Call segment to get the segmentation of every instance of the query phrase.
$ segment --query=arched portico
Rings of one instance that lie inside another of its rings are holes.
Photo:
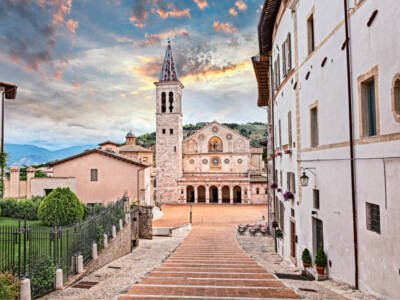
[[[218,203],[218,187],[216,186],[211,186],[209,190],[209,195],[210,203]]]
[[[199,186],[198,189],[198,203],[205,203],[206,201],[206,190],[204,186]]]
[[[242,203],[242,191],[240,186],[235,186],[233,189],[233,197],[234,203]]]
[[[195,194],[194,187],[192,186],[188,186],[187,188],[186,199],[187,203],[194,203],[195,201]]]
[[[223,186],[222,191],[222,203],[230,203],[230,187],[228,186]]]

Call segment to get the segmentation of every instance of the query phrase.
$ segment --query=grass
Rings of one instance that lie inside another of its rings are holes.
[[[6,217],[0,217],[0,227],[1,225],[12,226],[18,226],[19,222],[19,219]],[[45,226],[41,224],[39,220],[32,221],[28,220],[27,221],[27,225],[33,227],[45,227]],[[24,220],[20,220],[21,222],[21,226],[25,225],[24,224]]]

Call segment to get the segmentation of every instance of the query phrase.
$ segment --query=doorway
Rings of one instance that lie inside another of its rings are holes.
[[[218,188],[215,186],[211,186],[210,189],[209,194],[210,192],[210,203],[218,203]]]
[[[294,258],[296,258],[296,227],[295,222],[291,221],[290,220],[291,226],[290,224],[291,232],[291,237],[290,241],[291,247],[291,256]]]

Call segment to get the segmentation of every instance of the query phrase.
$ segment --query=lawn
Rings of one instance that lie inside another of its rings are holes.
[[[18,226],[19,220],[19,219],[12,218],[6,217],[0,217],[0,226],[4,225],[9,226]],[[45,227],[45,226],[41,224],[39,220],[32,221],[28,220],[27,221],[27,225],[33,227]],[[21,226],[25,225],[24,224],[24,220],[21,220]]]

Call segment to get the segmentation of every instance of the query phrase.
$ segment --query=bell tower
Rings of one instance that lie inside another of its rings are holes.
[[[182,107],[181,103],[183,86],[178,77],[175,66],[170,42],[168,40],[168,44],[160,76],[159,81],[154,83],[156,86],[156,166],[157,170],[156,183],[156,200],[165,203],[171,203],[178,202],[179,196],[179,190],[177,180],[183,175],[182,160],[182,143],[183,139],[182,116]]]

